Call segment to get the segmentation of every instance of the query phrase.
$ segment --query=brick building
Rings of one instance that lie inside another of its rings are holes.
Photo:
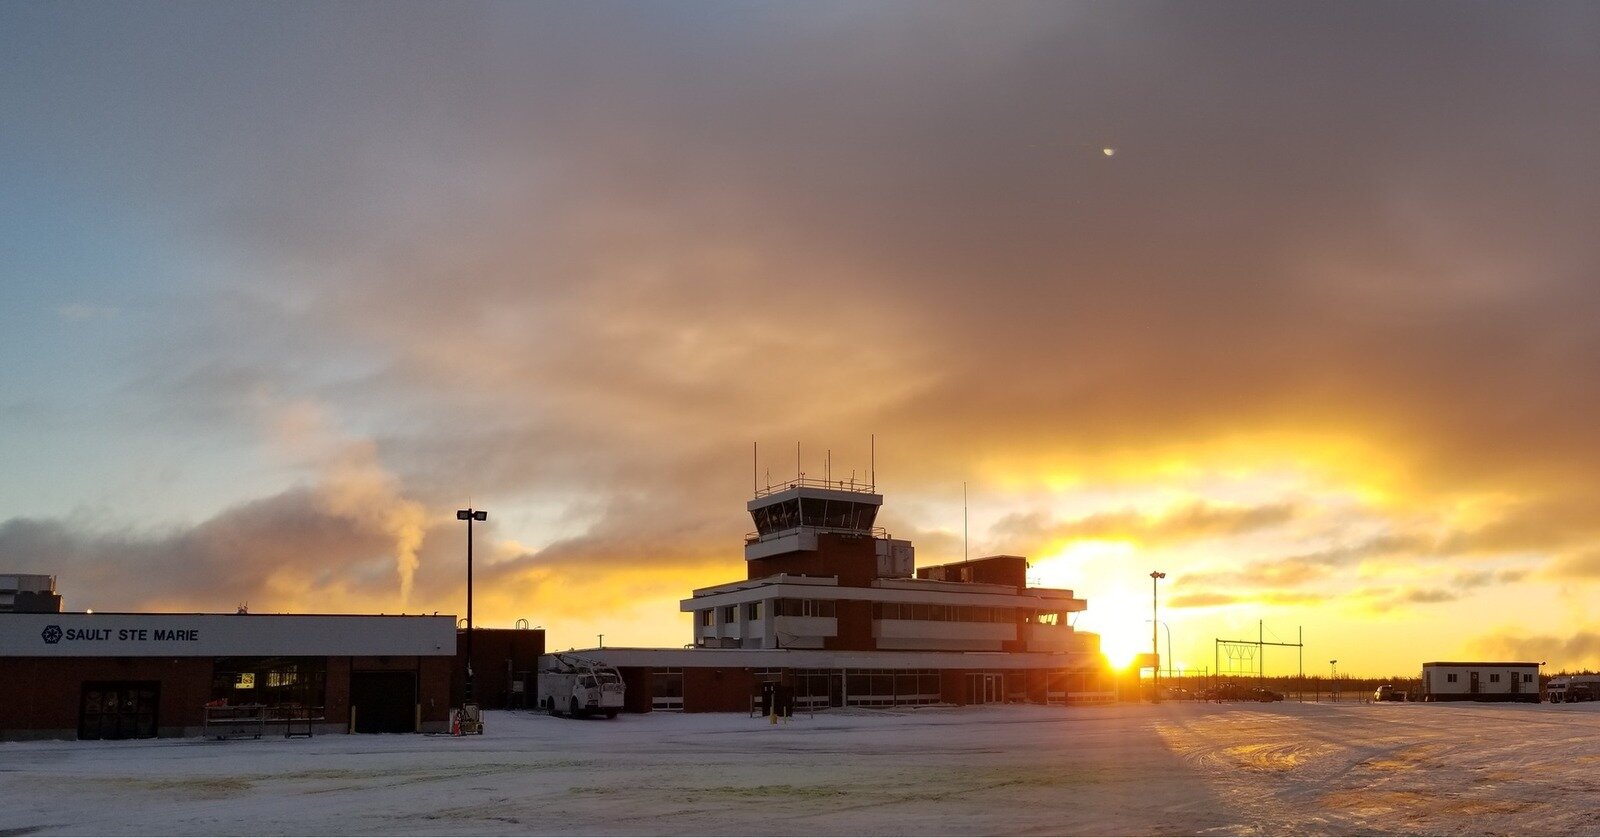
[[[302,615],[298,614],[7,613],[0,615],[0,734],[0,739],[39,738],[118,739],[201,735],[210,705],[255,707],[274,721],[268,730],[281,732],[287,718],[299,718],[316,733],[442,731],[448,727],[457,638],[453,616]]]
[[[1088,604],[1069,590],[1028,586],[1024,557],[998,556],[917,569],[913,545],[874,526],[882,496],[854,484],[800,480],[758,493],[747,505],[757,528],[745,540],[747,579],[695,590],[679,607],[695,615],[693,641],[689,649],[588,649],[574,653],[618,667],[628,685],[628,710],[746,711],[764,683],[783,683],[801,707],[951,703],[1100,701],[1110,697],[1113,681],[1099,652],[1098,635],[1074,630],[1070,620]]]

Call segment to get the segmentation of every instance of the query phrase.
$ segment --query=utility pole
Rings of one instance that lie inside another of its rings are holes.
[[[1159,703],[1160,699],[1159,686],[1160,657],[1159,655],[1158,632],[1159,627],[1158,616],[1158,581],[1166,577],[1165,572],[1153,571],[1149,574],[1152,579],[1152,660],[1153,664],[1152,685],[1152,703]]]

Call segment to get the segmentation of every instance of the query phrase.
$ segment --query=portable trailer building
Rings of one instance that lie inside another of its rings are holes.
[[[1461,662],[1442,661],[1424,663],[1422,667],[1423,701],[1536,702],[1540,701],[1539,662]]]

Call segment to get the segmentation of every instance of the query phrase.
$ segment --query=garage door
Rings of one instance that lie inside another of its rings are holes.
[[[416,728],[417,679],[415,672],[353,672],[351,676],[351,702],[355,715],[355,730],[359,733],[413,732]]]

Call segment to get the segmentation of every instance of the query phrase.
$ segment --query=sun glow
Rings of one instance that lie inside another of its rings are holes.
[[[1138,653],[1148,650],[1148,598],[1140,594],[1130,570],[1137,560],[1137,547],[1132,542],[1108,539],[1085,539],[1066,543],[1056,552],[1034,563],[1029,574],[1041,586],[1073,589],[1076,595],[1088,599],[1088,608],[1075,622],[1075,628],[1099,634],[1102,653],[1115,668],[1127,667]]]
[[[1117,669],[1128,667],[1139,653],[1150,651],[1150,642],[1148,616],[1148,603],[1136,597],[1123,594],[1111,594],[1096,597],[1090,601],[1090,610],[1080,622],[1081,628],[1100,634],[1102,655]]]

